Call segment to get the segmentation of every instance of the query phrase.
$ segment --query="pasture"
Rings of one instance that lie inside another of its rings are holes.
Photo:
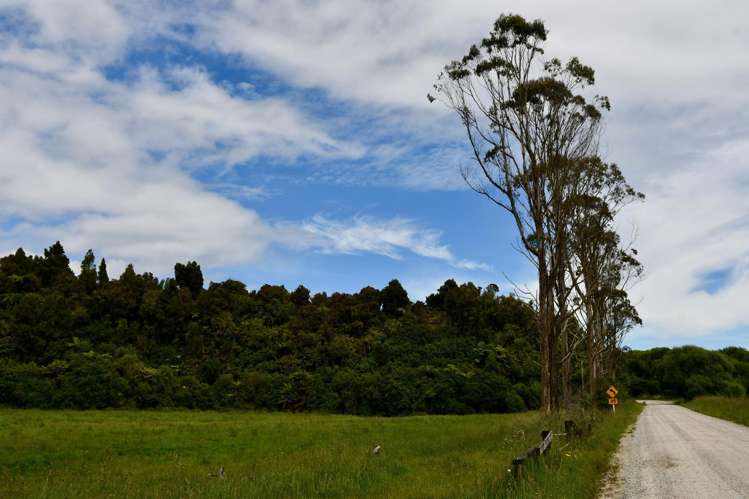
[[[597,424],[590,438],[575,442],[560,451],[562,440],[549,460],[551,468],[532,471],[521,488],[513,488],[507,472],[513,456],[538,442],[540,427],[559,427],[560,419],[545,419],[536,412],[498,415],[424,416],[393,418],[334,415],[247,412],[147,411],[57,411],[0,409],[0,497],[26,498],[113,497],[121,498],[258,497],[491,497],[536,495],[556,490],[556,497],[582,497],[593,494],[598,486],[595,482],[605,468],[609,450],[602,451],[602,441],[614,449],[619,435],[638,411],[634,406],[626,406],[604,425]],[[372,452],[377,444],[383,449],[377,455]],[[570,480],[568,473],[583,478]]]

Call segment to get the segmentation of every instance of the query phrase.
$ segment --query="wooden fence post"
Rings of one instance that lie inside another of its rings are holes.
[[[545,430],[541,432],[542,441],[539,446],[533,447],[529,449],[523,454],[513,459],[512,464],[512,474],[515,479],[521,479],[523,475],[523,466],[527,460],[543,455],[551,446],[553,438],[553,433],[549,430]]]

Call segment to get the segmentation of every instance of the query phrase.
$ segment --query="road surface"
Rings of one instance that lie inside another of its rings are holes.
[[[654,401],[644,401],[647,405],[636,423],[634,431],[625,436],[615,459],[618,471],[601,495],[605,498],[701,498],[749,498],[749,428],[719,419],[700,414],[680,406]]]

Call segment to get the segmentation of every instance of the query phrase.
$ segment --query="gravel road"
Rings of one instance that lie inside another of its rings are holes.
[[[644,401],[647,405],[637,421],[634,431],[624,437],[616,458],[618,472],[602,493],[602,498],[722,498],[749,498],[749,428],[726,421],[697,413],[683,407],[656,401]]]

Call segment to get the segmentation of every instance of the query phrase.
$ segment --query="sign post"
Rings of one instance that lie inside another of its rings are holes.
[[[615,412],[616,405],[620,404],[617,398],[618,391],[613,385],[608,388],[607,392],[608,398],[608,403],[612,408],[612,412]]]

